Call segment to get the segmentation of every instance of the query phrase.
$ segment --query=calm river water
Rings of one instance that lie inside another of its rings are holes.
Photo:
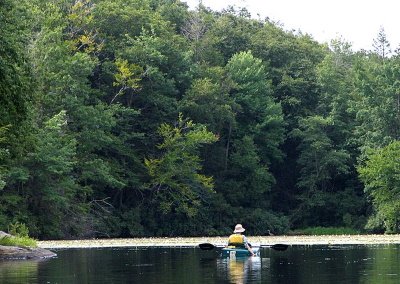
[[[52,250],[59,254],[57,258],[38,261],[28,260],[0,261],[0,283],[152,283],[219,283],[353,283],[400,283],[400,245],[345,245],[341,246],[293,246],[282,252],[263,248],[260,257],[251,257],[232,259],[219,257],[218,250],[203,251],[198,248],[113,248],[79,249],[62,249]]]

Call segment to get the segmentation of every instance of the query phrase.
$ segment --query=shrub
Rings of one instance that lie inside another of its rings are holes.
[[[0,239],[0,245],[9,246],[31,247],[37,247],[37,241],[29,237],[29,231],[25,224],[17,222],[13,223],[11,223],[8,227],[8,233],[11,235],[7,235],[1,238]]]
[[[10,223],[8,227],[8,233],[14,236],[19,237],[24,237],[28,238],[29,236],[29,230],[24,223],[16,222],[14,223]]]

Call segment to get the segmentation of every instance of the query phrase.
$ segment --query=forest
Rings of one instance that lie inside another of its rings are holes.
[[[236,223],[242,223],[250,235],[282,234],[308,227],[347,227],[363,232],[398,233],[400,229],[400,52],[392,49],[382,27],[373,42],[373,50],[352,51],[352,45],[339,37],[323,45],[301,31],[285,30],[284,25],[265,19],[253,19],[245,8],[231,6],[217,12],[200,4],[193,12],[182,0],[0,0],[0,229],[6,231],[9,226],[25,224],[31,237],[42,239],[133,237],[210,236],[228,235]]]

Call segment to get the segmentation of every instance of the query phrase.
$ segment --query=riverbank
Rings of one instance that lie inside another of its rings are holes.
[[[201,243],[210,243],[218,245],[226,244],[227,236],[225,237],[198,237],[176,238],[140,238],[118,239],[99,239],[75,240],[37,241],[38,247],[50,249],[59,248],[89,248],[112,247],[149,247],[153,246],[184,247],[194,247]],[[400,244],[400,233],[393,235],[340,235],[286,236],[248,236],[249,242],[255,245],[261,244],[266,245],[281,243],[291,245],[336,245],[347,244],[362,245],[385,244]]]

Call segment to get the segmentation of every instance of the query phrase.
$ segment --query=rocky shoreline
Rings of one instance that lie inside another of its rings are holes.
[[[0,245],[0,260],[24,259],[40,259],[56,257],[58,255],[53,252],[43,248],[37,247],[28,247],[12,246],[8,246]],[[14,238],[14,236],[4,232],[0,230],[0,238]]]
[[[57,256],[57,254],[46,249],[42,248],[24,248],[13,246],[0,246],[0,258],[1,260],[22,259],[37,259],[52,258]]]
[[[174,238],[140,238],[118,239],[99,239],[75,240],[38,241],[38,247],[47,249],[68,248],[89,248],[112,247],[195,247],[202,243],[210,243],[218,245],[226,244],[227,236],[225,237],[190,237],[182,238],[178,237]],[[297,245],[366,245],[389,244],[400,244],[400,234],[394,235],[331,235],[297,236],[247,236],[250,242],[255,245],[268,245],[282,243],[280,244]]]

